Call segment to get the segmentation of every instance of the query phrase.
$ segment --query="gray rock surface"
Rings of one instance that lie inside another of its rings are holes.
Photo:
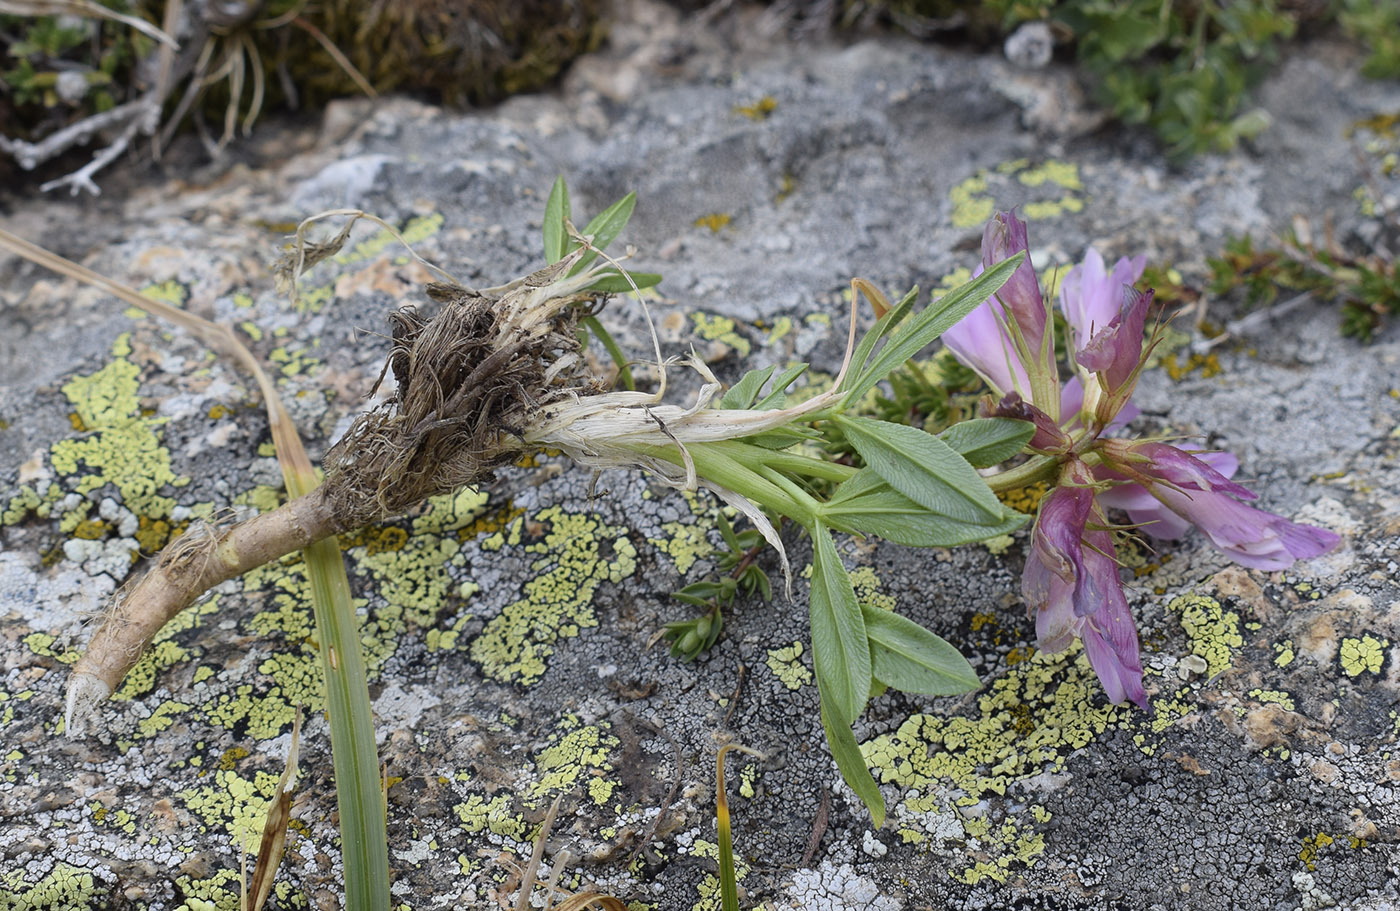
[[[1153,712],[1107,706],[1082,654],[1039,655],[1018,597],[1022,544],[926,552],[843,541],[864,597],[884,599],[965,649],[987,686],[963,700],[883,695],[856,727],[892,812],[876,832],[825,752],[806,642],[805,582],[795,604],[740,601],[717,648],[690,665],[649,644],[663,624],[689,614],[667,594],[712,566],[715,505],[629,474],[607,474],[590,500],[588,474],[553,460],[505,472],[493,488],[354,537],[345,553],[364,616],[388,794],[396,900],[408,908],[511,906],[533,831],[556,793],[567,795],[546,858],[574,857],[562,883],[595,886],[659,911],[715,907],[714,752],[730,736],[768,755],[730,759],[731,808],[747,908],[1390,908],[1398,901],[1400,526],[1400,340],[1393,325],[1367,347],[1339,338],[1336,310],[1311,303],[1215,350],[1216,360],[1178,377],[1152,370],[1137,395],[1148,422],[1237,452],[1265,507],[1342,533],[1339,551],[1278,574],[1235,569],[1196,536],[1139,559],[1130,597],[1141,630]],[[578,62],[561,90],[462,115],[399,99],[335,106],[314,138],[302,123],[261,131],[251,164],[190,181],[111,188],[101,202],[19,201],[0,224],[106,273],[249,329],[314,455],[343,427],[380,371],[385,312],[416,297],[427,274],[366,229],[362,246],[308,276],[300,306],[275,295],[263,264],[278,251],[282,226],[323,207],[356,205],[412,229],[419,251],[469,283],[494,284],[536,267],[544,193],[564,173],[580,214],[635,189],[637,264],[666,275],[656,314],[667,354],[695,348],[730,382],[750,366],[804,359],[834,371],[846,336],[843,288],[858,274],[893,292],[975,265],[982,221],[997,207],[1022,206],[1038,264],[1073,263],[1092,242],[1109,257],[1142,252],[1195,278],[1229,233],[1283,231],[1293,215],[1333,220],[1340,237],[1374,236],[1353,195],[1365,178],[1344,133],[1355,120],[1400,108],[1396,85],[1361,81],[1345,48],[1300,47],[1260,93],[1276,124],[1255,147],[1171,171],[1141,134],[1095,127],[1071,73],[1054,66],[1036,72],[899,38],[793,44],[742,8],[709,25],[680,21],[666,8],[638,3],[605,50]],[[14,908],[234,908],[240,845],[253,845],[287,748],[294,705],[308,702],[302,783],[275,907],[335,907],[339,865],[329,756],[302,575],[288,562],[228,584],[174,627],[102,715],[100,735],[75,743],[61,733],[63,686],[86,622],[171,529],[218,508],[274,504],[278,482],[262,410],[250,381],[188,337],[30,266],[0,258],[0,892]],[[616,299],[603,316],[640,358],[649,351],[636,305]],[[811,555],[790,535],[796,566]]]

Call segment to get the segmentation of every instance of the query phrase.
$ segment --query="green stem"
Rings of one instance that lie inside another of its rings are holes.
[[[815,514],[799,501],[791,497],[787,492],[728,454],[724,449],[726,442],[690,443],[686,447],[699,477],[743,496],[768,511],[789,517],[808,525]],[[661,447],[649,446],[639,447],[639,451],[683,467],[686,461],[676,446]]]
[[[1020,488],[1054,477],[1059,471],[1060,463],[1058,459],[1050,456],[1037,456],[1014,468],[983,479],[993,492],[999,493]]]
[[[775,450],[737,441],[723,441],[705,445],[714,446],[741,464],[761,464],[780,471],[839,483],[853,476],[860,470],[855,467],[783,450]]]

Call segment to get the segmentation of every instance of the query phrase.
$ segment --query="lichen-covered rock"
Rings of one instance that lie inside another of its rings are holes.
[[[1396,902],[1400,722],[1397,718],[1400,350],[1393,327],[1367,348],[1339,338],[1335,312],[1312,305],[1204,354],[1177,347],[1143,378],[1139,400],[1153,423],[1236,451],[1270,508],[1343,534],[1340,551],[1272,575],[1232,567],[1196,537],[1158,551],[1133,550],[1130,601],[1143,633],[1150,712],[1107,705],[1082,653],[1039,654],[1018,596],[1022,540],[926,553],[843,539],[861,598],[891,605],[963,647],[987,685],[966,699],[881,695],[855,729],[892,812],[879,832],[841,782],[820,731],[805,608],[741,599],[716,649],[687,665],[649,644],[664,623],[690,615],[668,593],[713,567],[715,502],[616,472],[598,480],[550,457],[505,470],[491,488],[435,498],[425,509],[342,540],[361,615],[386,772],[395,901],[411,908],[510,906],[537,827],[555,795],[565,795],[545,860],[572,856],[563,886],[593,885],[657,911],[718,907],[713,791],[716,738],[730,735],[768,756],[729,759],[730,803],[745,904],[790,908],[1374,908]],[[421,252],[471,285],[490,285],[537,267],[543,194],[561,172],[582,212],[635,188],[637,263],[667,276],[653,311],[668,354],[694,346],[727,381],[749,366],[803,359],[834,372],[845,340],[843,288],[857,274],[888,288],[931,287],[974,263],[981,222],[997,207],[1021,205],[1038,263],[1071,262],[1091,241],[1110,256],[1141,252],[1194,276],[1228,233],[1282,228],[1290,215],[1332,216],[1343,237],[1366,226],[1351,194],[1364,180],[1342,137],[1351,120],[1400,106],[1395,87],[1358,83],[1311,106],[1304,119],[1332,142],[1285,141],[1171,172],[1138,136],[1051,143],[1022,127],[1008,65],[900,40],[723,50],[723,34],[642,5],[605,55],[583,59],[562,90],[467,116],[392,98],[369,108],[363,125],[208,184],[137,187],[99,210],[50,199],[6,215],[3,225],[182,306],[243,327],[316,455],[342,430],[381,370],[389,308],[418,298],[429,275],[373,230],[305,278],[297,304],[275,296],[267,270],[285,226],[321,207],[359,205],[400,225]],[[100,735],[73,743],[61,731],[63,683],[88,620],[145,558],[194,520],[231,508],[268,509],[282,498],[264,417],[251,382],[188,336],[13,260],[0,260],[0,732],[0,892],[13,907],[234,908],[241,848],[253,848],[288,746],[296,705],[306,707],[301,782],[275,907],[333,907],[340,875],[330,763],[305,576],[292,559],[224,585],[170,627],[103,713]],[[1350,65],[1298,60],[1265,91],[1280,124],[1302,123],[1289,86],[1324,92],[1316,68]],[[616,298],[602,316],[639,359],[648,352],[637,305]],[[788,539],[798,568],[808,559],[805,541]],[[1046,92],[1068,77],[1045,69]],[[269,130],[270,149],[297,147]]]

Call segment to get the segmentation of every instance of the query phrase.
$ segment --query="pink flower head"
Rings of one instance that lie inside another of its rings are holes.
[[[1256,494],[1229,479],[1239,462],[1228,454],[1195,456],[1163,443],[1108,440],[1100,448],[1110,467],[1136,482],[1103,494],[1104,505],[1127,509],[1134,522],[1145,522],[1144,530],[1159,538],[1179,537],[1190,524],[1202,529],[1216,547],[1242,565],[1261,570],[1285,570],[1297,560],[1314,557],[1333,549],[1341,538],[1326,529],[1295,522],[1238,501],[1256,499]],[[1148,495],[1171,512],[1169,516],[1147,504]]]
[[[1063,279],[1060,292],[1060,306],[1072,331],[1072,348],[1076,351],[1082,350],[1092,336],[1109,324],[1121,312],[1122,290],[1124,285],[1131,286],[1140,279],[1144,270],[1146,259],[1143,255],[1118,260],[1111,273],[1106,272],[1103,257],[1091,246],[1086,252],[1083,263],[1071,269]]]
[[[1084,641],[1088,657],[1110,700],[1116,703],[1129,699],[1146,708],[1137,638],[1118,572],[1111,532],[1087,529],[1090,518],[1096,516],[1091,474],[1083,463],[1073,459],[1066,467],[1060,483],[1041,503],[1023,576],[1023,596],[1036,620],[1038,645],[1047,652],[1063,651],[1077,636]]]
[[[1132,386],[1142,359],[1143,333],[1147,313],[1154,296],[1154,291],[1141,292],[1128,285],[1120,287],[1121,308],[1113,318],[1096,331],[1076,354],[1076,360],[1080,366],[1098,375],[1105,389],[1112,398],[1124,403],[1134,390]]]

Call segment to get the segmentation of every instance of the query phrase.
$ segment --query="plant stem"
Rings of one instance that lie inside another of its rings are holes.
[[[1047,456],[1036,456],[1015,468],[983,478],[993,492],[1000,493],[1024,487],[1055,476],[1059,469],[1059,459]]]

